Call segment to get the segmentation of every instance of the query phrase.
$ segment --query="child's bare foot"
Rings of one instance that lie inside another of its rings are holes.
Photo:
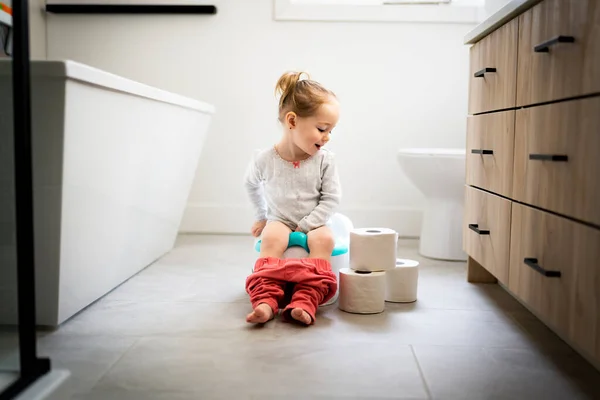
[[[255,308],[253,312],[247,315],[246,321],[249,323],[265,323],[273,318],[273,310],[269,305],[265,303],[261,303]]]
[[[308,325],[310,324],[312,320],[309,314],[304,310],[300,308],[294,308],[291,312],[291,316],[296,320],[305,324]]]

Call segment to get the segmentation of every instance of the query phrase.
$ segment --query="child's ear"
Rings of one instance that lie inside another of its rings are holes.
[[[293,111],[292,113],[291,111],[286,114],[286,122],[289,129],[292,129],[296,127],[297,121],[297,116]]]

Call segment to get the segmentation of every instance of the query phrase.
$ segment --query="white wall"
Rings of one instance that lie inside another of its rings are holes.
[[[30,35],[30,55],[31,59],[46,59],[47,54],[46,51],[46,14],[44,8],[45,0],[29,0],[29,13]]]
[[[507,4],[512,0],[486,0],[484,4],[485,14],[487,16],[489,16],[497,11],[501,8]]]
[[[252,212],[242,185],[242,176],[254,149],[271,146],[279,137],[280,131],[276,123],[276,100],[273,95],[275,81],[287,69],[305,69],[338,94],[342,105],[342,118],[330,146],[337,154],[344,192],[342,210],[359,226],[386,226],[397,229],[401,235],[417,236],[419,232],[421,195],[401,172],[396,160],[397,148],[418,146],[464,147],[467,108],[468,48],[462,44],[463,35],[474,27],[470,25],[433,25],[429,24],[281,22],[272,21],[272,0],[229,0],[213,2],[219,7],[217,16],[91,16],[47,15],[48,55],[50,59],[73,59],[138,81],[215,104],[217,111],[206,142],[182,227],[182,231],[248,233],[252,220]]]

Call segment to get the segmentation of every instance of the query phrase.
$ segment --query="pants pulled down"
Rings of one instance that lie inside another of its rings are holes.
[[[332,272],[330,263],[326,260],[313,258],[302,258],[280,259],[272,257],[263,257],[256,261],[254,271],[246,280],[246,290],[249,295],[253,309],[262,303],[268,304],[276,315],[286,295],[285,290],[288,285],[293,283],[293,289],[289,303],[284,308],[284,316],[289,318],[289,313],[296,308],[301,308],[309,314],[314,324],[317,307],[325,303],[335,295],[338,285],[336,275]]]

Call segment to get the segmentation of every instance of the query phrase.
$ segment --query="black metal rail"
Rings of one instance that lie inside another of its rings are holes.
[[[13,4],[13,53],[12,60],[14,139],[14,158],[17,258],[18,318],[20,365],[20,378],[0,394],[0,400],[12,399],[43,375],[50,371],[50,360],[37,358],[35,291],[34,236],[32,149],[31,118],[31,104],[28,0],[15,0]]]
[[[205,14],[209,15],[216,14],[217,10],[216,6],[212,5],[166,4],[75,4],[71,3],[67,4],[54,3],[46,4],[45,8],[47,12],[59,14]]]

